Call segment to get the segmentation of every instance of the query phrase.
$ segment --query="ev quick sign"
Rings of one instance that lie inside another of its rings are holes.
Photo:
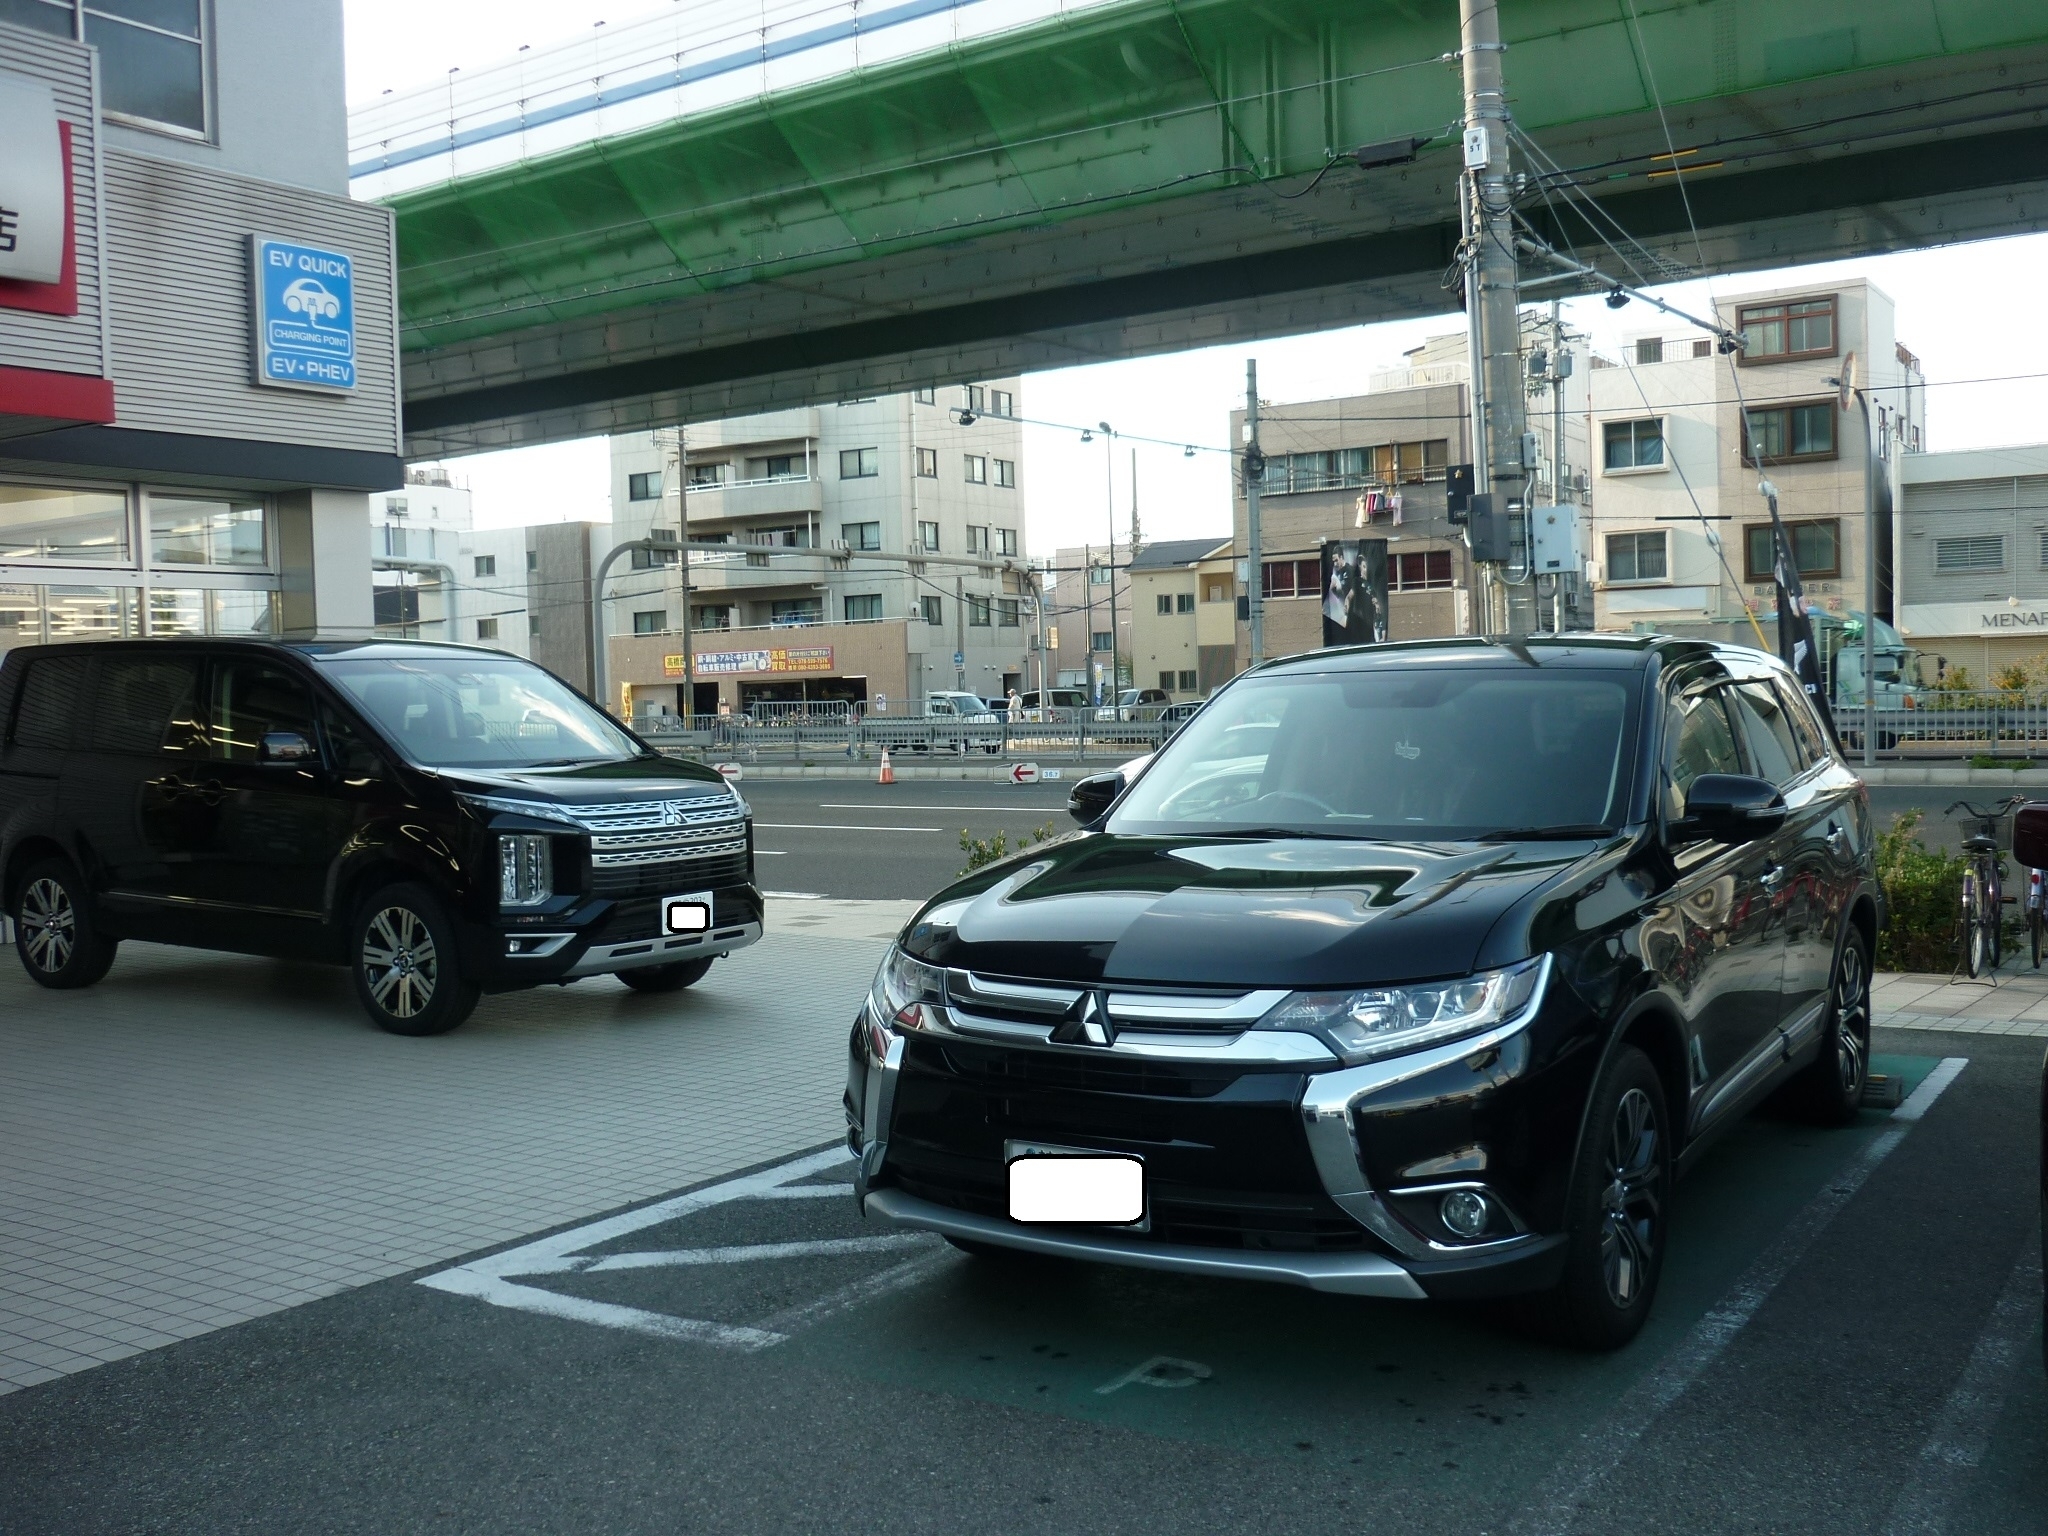
[[[258,236],[252,238],[255,353],[255,381],[260,385],[327,390],[352,390],[356,384],[355,327],[351,260],[344,254]]]

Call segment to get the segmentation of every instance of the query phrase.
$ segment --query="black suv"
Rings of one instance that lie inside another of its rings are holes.
[[[1679,639],[1585,636],[1521,643],[1427,642],[1305,654],[1235,680],[1143,766],[1076,785],[1073,807],[1085,830],[977,871],[925,904],[888,955],[852,1035],[847,1117],[867,1216],[938,1232],[973,1253],[1020,1250],[1390,1298],[1528,1296],[1553,1328],[1589,1347],[1619,1346],[1640,1328],[1660,1279],[1672,1183],[1718,1133],[1774,1091],[1824,1124],[1858,1114],[1869,1054],[1869,963],[1881,918],[1867,799],[1785,667],[1755,651]]]
[[[752,874],[752,821],[746,803],[712,770],[660,756],[545,669],[501,652],[422,643],[168,640],[23,647],[0,664],[0,893],[29,976],[52,989],[88,986],[107,974],[121,938],[347,964],[371,1019],[394,1033],[428,1036],[456,1027],[483,993],[611,973],[640,991],[668,991],[699,980],[713,959],[760,938],[764,911]]]

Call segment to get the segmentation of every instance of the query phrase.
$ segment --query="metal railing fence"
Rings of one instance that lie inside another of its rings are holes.
[[[638,734],[661,751],[682,755],[729,756],[743,761],[878,760],[884,748],[909,763],[921,758],[964,760],[1084,759],[1095,755],[1119,760],[1155,750],[1176,727],[1157,721],[1025,721],[868,718],[828,721],[793,718],[773,722],[732,717],[655,716],[634,722]]]

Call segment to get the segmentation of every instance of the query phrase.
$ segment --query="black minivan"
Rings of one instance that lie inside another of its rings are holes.
[[[1674,638],[1585,636],[1510,642],[1442,641],[1323,651],[1262,666],[1225,687],[1151,759],[1075,786],[1078,832],[978,870],[926,903],[890,950],[852,1033],[846,1111],[866,1216],[933,1232],[986,1257],[1018,1250],[1383,1297],[1526,1298],[1548,1329],[1590,1347],[1617,1347],[1639,1330],[1659,1283],[1674,1181],[1718,1134],[1770,1094],[1822,1124],[1857,1116],[1868,1068],[1870,961],[1882,916],[1867,798],[1786,667],[1756,651]]]
[[[715,771],[659,755],[542,667],[503,652],[429,643],[160,639],[17,648],[0,663],[0,891],[28,975],[49,988],[87,987],[106,975],[122,938],[346,964],[370,1018],[392,1033],[430,1036],[456,1027],[481,994],[610,973],[642,992],[692,985],[716,958],[760,939],[764,906],[753,880],[751,812]]]

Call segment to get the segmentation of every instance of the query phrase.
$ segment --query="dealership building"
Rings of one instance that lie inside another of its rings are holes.
[[[158,0],[146,7],[67,0],[8,0],[0,6],[0,648],[70,638],[373,631],[369,495],[401,486],[392,214],[348,197],[341,0]]]

